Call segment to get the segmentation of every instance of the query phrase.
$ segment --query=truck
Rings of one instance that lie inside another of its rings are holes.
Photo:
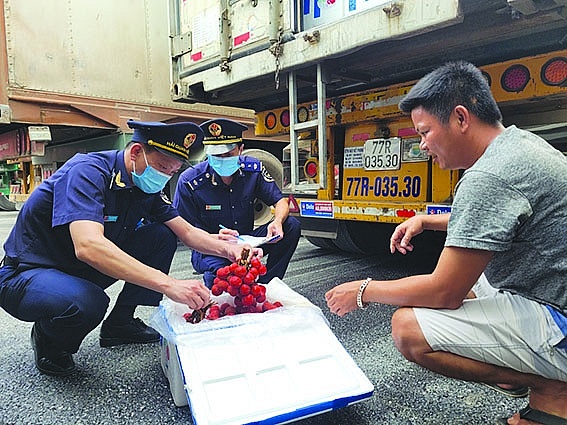
[[[199,102],[252,109],[256,115],[256,134],[285,136],[290,139],[284,148],[267,141],[258,149],[266,152],[265,165],[277,174],[283,192],[289,196],[290,210],[301,220],[303,236],[319,247],[361,253],[386,251],[392,227],[414,215],[450,212],[453,193],[461,170],[441,170],[419,147],[419,138],[409,117],[399,111],[397,104],[419,78],[449,60],[468,60],[481,68],[502,111],[505,123],[534,131],[563,152],[567,151],[567,0],[222,0],[218,1],[170,0],[170,60],[172,71],[171,98],[176,102]]]
[[[131,131],[126,124],[128,119],[165,122],[190,121],[197,123],[220,116],[236,119],[249,126],[248,136],[254,140],[254,116],[251,110],[200,103],[186,104],[173,102],[170,96],[170,78],[168,24],[169,20],[167,1],[120,1],[104,0],[93,2],[78,0],[1,0],[0,13],[0,192],[15,203],[24,202],[36,185],[49,176],[74,153],[123,148],[130,139]]]

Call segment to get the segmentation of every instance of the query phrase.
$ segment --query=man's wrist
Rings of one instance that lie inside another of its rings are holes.
[[[357,305],[360,309],[363,309],[367,307],[367,305],[363,303],[362,297],[365,290],[368,285],[372,279],[368,276],[361,284],[358,290],[357,295],[356,301]]]

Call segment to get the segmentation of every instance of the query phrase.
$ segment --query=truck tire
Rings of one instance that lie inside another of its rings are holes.
[[[366,252],[360,248],[353,238],[356,235],[352,235],[348,228],[349,221],[340,220],[338,224],[337,233],[337,238],[333,242],[339,250],[354,253],[360,254],[364,254]]]
[[[309,236],[304,237],[312,244],[318,247],[323,249],[336,251],[339,249],[338,248],[335,244],[333,239],[327,238],[315,237]]]
[[[283,165],[277,157],[266,151],[259,149],[244,149],[243,155],[251,156],[261,161],[263,165],[273,178],[278,187],[281,189],[283,178]],[[270,207],[260,200],[256,198],[254,205],[254,228],[258,227],[267,223],[272,220],[272,213]]]
[[[338,224],[337,235],[337,239],[333,241],[337,248],[344,251],[361,254],[384,254],[389,253],[389,239],[395,225],[384,223],[377,223],[340,220]]]

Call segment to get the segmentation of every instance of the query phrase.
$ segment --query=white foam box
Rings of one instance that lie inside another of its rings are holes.
[[[178,407],[189,404],[195,425],[266,424],[286,423],[339,408],[371,398],[374,387],[332,332],[320,309],[278,279],[274,279],[267,286],[267,298],[272,301],[280,300],[285,306],[263,313],[242,314],[211,321],[205,320],[197,324],[185,323],[181,316],[188,308],[167,300],[160,305],[152,324],[162,333],[161,350],[161,366],[169,382],[174,402]]]

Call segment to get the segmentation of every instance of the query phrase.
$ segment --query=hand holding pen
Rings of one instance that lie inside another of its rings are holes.
[[[220,239],[229,242],[235,243],[237,239],[246,242],[244,238],[242,238],[236,230],[226,228],[226,227],[219,223],[220,230],[218,235]],[[249,256],[249,260],[255,257],[261,259],[263,256],[263,250],[258,247],[252,247],[247,243],[243,244],[238,244],[237,246],[239,250],[239,255],[236,255],[233,261],[238,261],[244,250],[250,250]]]
[[[221,224],[219,224],[220,232],[219,230],[219,235],[220,239],[226,240],[229,241],[234,240],[234,238],[244,241],[244,239],[240,236],[238,231],[236,230],[230,229]]]

